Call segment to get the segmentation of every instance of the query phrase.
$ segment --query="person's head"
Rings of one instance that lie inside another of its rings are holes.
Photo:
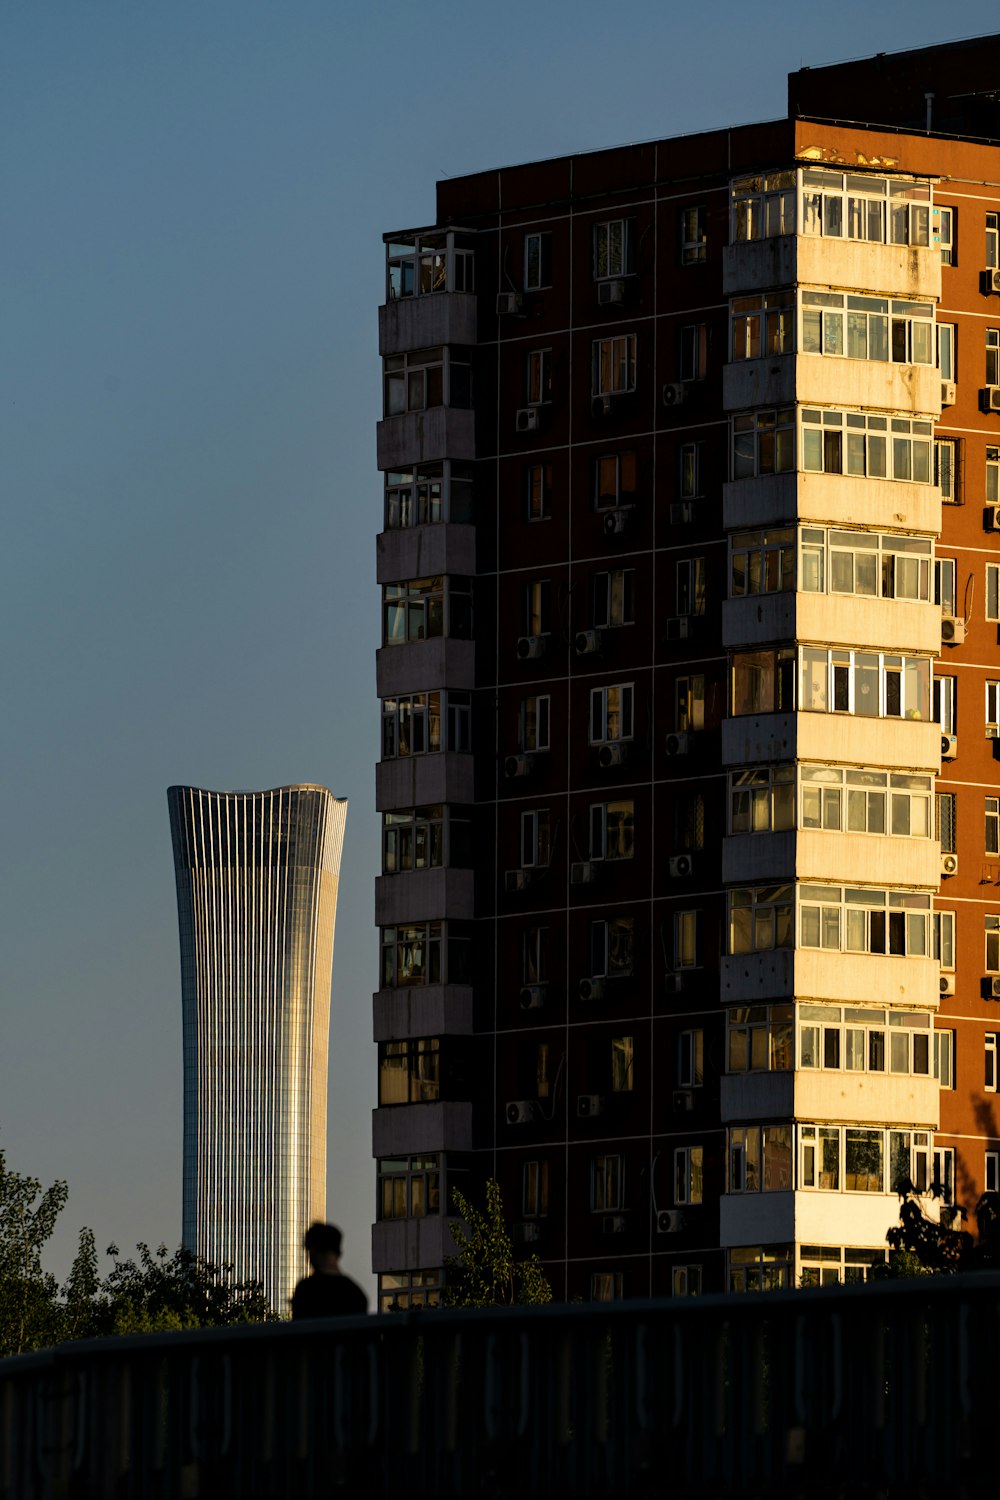
[[[316,1222],[310,1226],[305,1235],[304,1245],[314,1269],[328,1274],[338,1270],[342,1246],[342,1233],[335,1225]]]

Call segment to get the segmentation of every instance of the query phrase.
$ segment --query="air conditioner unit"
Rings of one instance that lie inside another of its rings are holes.
[[[686,392],[685,384],[678,383],[671,383],[663,385],[662,396],[663,404],[667,407],[677,407],[684,403]]]
[[[941,973],[939,980],[939,992],[942,997],[955,995],[955,975],[952,973]]]
[[[982,283],[984,294],[996,293],[1000,293],[1000,270],[994,267],[987,267],[982,274]]]
[[[517,655],[520,660],[539,659],[545,654],[547,643],[547,635],[532,635],[519,638],[517,645]]]
[[[504,764],[504,772],[506,777],[510,779],[528,776],[534,768],[534,757],[529,754],[519,754],[506,757]]]
[[[624,1233],[626,1228],[626,1221],[624,1215],[605,1215],[603,1219],[603,1233],[606,1235],[616,1235]]]
[[[954,876],[957,872],[958,868],[958,856],[954,853],[942,853],[940,863],[941,876],[946,877]]]
[[[609,536],[622,534],[627,530],[631,511],[625,508],[618,508],[606,512],[604,516],[603,525],[604,534]]]
[[[603,1114],[605,1106],[604,1097],[594,1094],[582,1094],[577,1097],[577,1118],[592,1118]]]
[[[688,853],[670,858],[668,862],[669,873],[672,878],[689,877],[693,872],[693,858]]]
[[[656,1215],[656,1228],[658,1233],[663,1234],[680,1232],[684,1226],[684,1215],[676,1210],[659,1210]]]
[[[519,996],[519,1003],[522,1010],[539,1009],[544,1007],[547,994],[547,985],[543,984],[522,986]]]
[[[599,281],[597,289],[597,296],[598,304],[603,306],[620,304],[624,302],[625,296],[625,282],[619,279]]]
[[[665,975],[664,987],[667,993],[680,993],[683,988],[684,978],[682,974],[674,972],[670,972]]]
[[[941,407],[952,406],[956,403],[957,395],[956,382],[944,381],[941,384]]]
[[[992,504],[986,505],[986,520],[988,528],[994,531],[1000,531],[1000,505]]]
[[[570,867],[570,885],[583,885],[593,883],[597,875],[597,866],[592,862],[573,862]]]
[[[681,640],[688,639],[691,634],[691,618],[687,616],[669,617],[666,623],[666,639],[671,640]]]
[[[990,990],[990,994],[993,999],[1000,999],[1000,977],[994,976],[987,976],[987,978]]]
[[[540,426],[541,413],[539,407],[529,407],[518,410],[516,414],[516,429],[518,433],[523,433],[537,431]]]
[[[966,637],[966,621],[950,616],[942,616],[941,633],[942,642],[953,645],[963,643]]]
[[[987,386],[980,391],[980,404],[983,411],[988,413],[1000,411],[1000,386]]]
[[[605,981],[603,977],[585,977],[579,981],[578,990],[581,1000],[588,1001],[599,1000],[604,997],[605,989]]]
[[[514,1225],[513,1239],[517,1243],[534,1243],[540,1239],[540,1226],[537,1221],[522,1221]]]
[[[576,633],[574,644],[577,655],[594,654],[600,650],[602,641],[600,630],[592,629]]]
[[[669,511],[671,525],[688,524],[693,520],[693,508],[690,502],[671,503]]]
[[[941,758],[944,760],[950,760],[956,758],[958,751],[957,736],[952,734],[942,734],[941,739]]]
[[[522,303],[522,295],[518,292],[502,292],[497,295],[496,304],[496,311],[498,316],[509,315],[515,315],[521,311]]]
[[[599,765],[603,768],[609,768],[623,764],[627,758],[628,750],[627,745],[617,741],[601,745],[598,756]]]
[[[694,1093],[689,1090],[680,1090],[674,1092],[672,1098],[672,1104],[674,1113],[688,1113],[693,1112],[694,1106]]]
[[[602,394],[594,397],[592,401],[592,415],[599,417],[606,417],[611,414],[613,403],[611,394]]]
[[[506,1120],[509,1125],[530,1123],[535,1119],[536,1101],[532,1100],[509,1101],[506,1106]]]
[[[687,755],[691,748],[691,736],[685,732],[675,732],[667,735],[665,745],[666,754],[670,756]]]

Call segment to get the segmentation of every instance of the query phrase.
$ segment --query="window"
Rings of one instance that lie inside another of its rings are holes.
[[[595,574],[593,582],[593,596],[592,619],[596,628],[614,628],[634,623],[634,569],[619,569]]]
[[[532,232],[525,235],[524,248],[524,291],[534,291],[551,286],[551,232]]]
[[[590,1296],[592,1301],[603,1302],[609,1302],[622,1299],[624,1295],[624,1272],[596,1272],[591,1274],[590,1283]]]
[[[985,973],[994,974],[1000,973],[1000,915],[994,914],[984,914],[985,943]]]
[[[1000,216],[996,213],[986,213],[986,266],[991,269],[997,269],[1000,265],[1000,232],[998,228],[1000,224]]]
[[[623,1207],[623,1169],[622,1156],[615,1154],[604,1154],[593,1157],[591,1161],[591,1211],[595,1213],[617,1211]]]
[[[697,1265],[673,1266],[671,1274],[671,1295],[676,1297],[681,1296],[697,1296],[701,1294],[702,1280],[702,1266]]]
[[[436,921],[381,928],[382,978],[383,987],[403,987],[443,983],[468,984],[471,971],[471,948],[467,931],[461,923],[446,924]]]
[[[590,743],[597,745],[633,739],[634,730],[634,685],[630,683],[591,689]]]
[[[792,1185],[792,1127],[788,1125],[769,1125],[765,1126],[734,1126],[729,1129],[729,1169],[728,1192],[735,1193],[790,1190]]]
[[[927,601],[931,596],[932,538],[829,529],[807,526],[800,531],[800,586],[804,591],[837,593]]]
[[[997,622],[1000,618],[1000,565],[987,563],[985,571],[985,617],[988,622]]]
[[[1000,329],[986,329],[986,386],[995,386],[1000,384]]]
[[[682,1031],[678,1037],[677,1068],[677,1083],[679,1088],[688,1089],[702,1086],[704,1082],[704,1032],[700,1029]]]
[[[937,793],[935,800],[935,810],[936,832],[942,853],[956,853],[956,793]]]
[[[385,476],[385,529],[399,529],[442,522],[467,523],[473,520],[473,489],[472,466],[453,460],[445,460],[439,463],[423,464],[413,469],[388,471]]]
[[[698,498],[702,495],[702,466],[704,443],[685,443],[680,446],[679,455],[680,464],[679,491],[682,500]]]
[[[442,1197],[440,1187],[441,1167],[439,1154],[396,1158],[380,1158],[378,1164],[379,1192],[379,1217],[383,1220],[407,1218],[420,1218],[441,1212]]]
[[[594,247],[594,280],[623,277],[633,273],[633,262],[634,220],[618,219],[594,225],[593,239]]]
[[[540,695],[527,697],[521,701],[519,716],[519,745],[521,750],[525,752],[547,751],[550,746],[550,695]]]
[[[386,1106],[437,1101],[440,1097],[440,1041],[436,1038],[413,1038],[379,1043],[379,1106]]]
[[[930,918],[930,898],[924,894],[869,889],[801,885],[796,888],[799,906],[799,947],[874,954],[929,955],[931,950]]]
[[[787,884],[733,889],[729,894],[730,924],[729,954],[768,951],[775,948],[791,948],[793,944],[793,887]]]
[[[733,1248],[728,1252],[729,1276],[729,1290],[735,1293],[787,1289],[792,1283],[792,1273],[794,1266],[794,1249],[791,1245],[759,1246]]]
[[[681,326],[679,333],[679,381],[684,382],[703,380],[707,373],[707,345],[708,339],[707,324]]]
[[[933,715],[945,734],[955,734],[957,719],[956,709],[957,703],[957,679],[950,677],[940,677],[936,676],[934,680]]]
[[[551,512],[552,482],[552,468],[550,464],[530,465],[526,471],[527,516],[529,521],[535,521],[547,518]]]
[[[525,389],[525,400],[528,405],[536,405],[550,402],[552,398],[552,349],[536,349],[528,352],[526,356]]]
[[[1000,1151],[985,1151],[984,1160],[984,1191],[989,1192],[1000,1191]]]
[[[930,1077],[932,1068],[932,1016],[926,1012],[888,1012],[878,1007],[843,1007],[826,1005],[804,1004],[799,1006],[799,1064],[800,1068],[873,1072]]]
[[[459,749],[459,745],[442,743],[442,697],[447,702],[464,703],[467,715],[470,694],[432,692],[382,699],[382,757],[386,759],[433,752],[448,748]]]
[[[794,328],[794,293],[790,290],[758,294],[754,296],[733,299],[731,306],[732,359],[736,361],[784,354],[792,351]]]
[[[855,714],[868,717],[894,717],[927,721],[930,717],[930,662],[924,658],[910,658],[892,654],[804,646],[799,648],[799,710]],[[734,675],[736,679],[742,658],[734,657]]]
[[[458,808],[447,811],[442,804],[383,812],[383,874],[389,875],[444,866],[470,868],[472,863],[472,825],[468,812]]]
[[[612,1038],[611,1045],[611,1091],[615,1093],[631,1092],[633,1087],[634,1039],[631,1035]]]
[[[934,447],[935,461],[934,479],[941,492],[941,498],[943,503],[959,503],[958,472],[958,445],[956,440],[943,439],[935,441]]]
[[[793,470],[795,466],[795,426],[796,412],[793,406],[735,416],[732,421],[732,476],[734,480]]]
[[[789,1004],[780,1004],[731,1007],[727,1014],[727,1072],[733,1074],[751,1071],[790,1071],[794,1065],[793,1028],[793,1007]]]
[[[876,242],[927,246],[930,242],[930,188],[929,183],[872,177],[865,174],[848,174],[821,167],[810,167],[802,170],[802,233]]]
[[[1000,734],[1000,681],[994,680],[988,680],[985,684],[986,705],[985,718],[985,730],[987,738],[997,738]]]
[[[634,854],[634,802],[630,799],[594,804],[590,806],[590,833],[589,856],[591,860],[604,860],[631,859]]]
[[[454,752],[467,753],[471,752],[471,693],[450,690],[444,695],[446,710],[446,748]]]
[[[443,406],[466,408],[471,407],[471,367],[467,352],[447,348],[435,347],[385,357],[383,362],[384,374],[384,416],[388,417]]]
[[[933,212],[937,227],[936,239],[939,244],[942,264],[951,265],[956,264],[956,212],[954,208],[941,206],[935,208]]]
[[[933,1071],[942,1089],[955,1089],[955,1032],[951,1030],[940,1030],[936,1028],[933,1035]]]
[[[686,910],[673,913],[673,967],[676,972],[701,966],[700,920],[701,914],[699,910]]]
[[[379,1311],[384,1312],[405,1311],[419,1307],[436,1307],[440,1305],[442,1272],[438,1269],[423,1271],[399,1271],[379,1274],[378,1281]]]
[[[705,677],[701,674],[676,678],[675,688],[675,726],[678,733],[696,732],[705,729]]]
[[[844,357],[865,360],[935,365],[933,303],[894,300],[864,295],[805,290],[800,294],[802,308],[800,349],[802,353]]]
[[[474,259],[471,236],[462,237],[454,233],[436,230],[404,240],[387,242],[387,300],[391,301],[418,295],[425,295],[448,291],[457,292],[472,292],[474,288]]]
[[[706,597],[706,581],[705,558],[699,557],[677,561],[676,567],[676,610],[678,616],[703,615],[705,611]]]
[[[941,322],[937,326],[938,358],[938,363],[943,381],[954,382],[956,378],[957,365],[956,354],[956,325]]]
[[[794,827],[795,783],[795,767],[790,765],[774,765],[729,773],[730,809],[730,833],[737,834],[783,831]]]
[[[731,537],[730,550],[731,572],[730,597],[735,598],[755,594],[792,590],[795,586],[796,532],[792,527],[768,531],[736,533]],[[817,574],[822,592],[822,553]]]
[[[595,461],[595,509],[601,510],[634,503],[637,491],[636,478],[636,455],[634,450],[603,455]]]
[[[704,849],[705,843],[705,799],[701,792],[688,792],[679,796],[675,803],[674,812],[674,848],[679,851],[688,852]]]
[[[953,1205],[955,1198],[954,1148],[935,1147],[933,1151],[933,1184],[938,1188],[943,1204]]]
[[[707,258],[706,208],[700,205],[683,208],[680,213],[680,253],[681,263],[686,265],[704,262]]]
[[[620,917],[592,921],[589,926],[590,976],[596,978],[601,977],[614,978],[627,977],[632,974],[634,926],[632,917]]]
[[[933,944],[932,953],[939,961],[942,970],[951,971],[955,970],[955,912],[936,911],[933,916]]]
[[[545,1217],[548,1213],[549,1201],[549,1176],[547,1160],[529,1160],[522,1165],[522,1213],[525,1218]]]
[[[527,986],[546,983],[548,973],[547,958],[548,928],[533,926],[521,930],[521,982]]]
[[[839,1191],[841,1187],[840,1167],[841,1131],[836,1127],[820,1127],[813,1125],[800,1125],[799,1130],[799,1186],[804,1189],[815,1189]]]
[[[988,503],[995,504],[1000,503],[1000,447],[993,446],[986,449],[986,499]]]
[[[549,815],[548,810],[522,812],[521,821],[520,863],[522,868],[540,868],[549,866],[551,855],[551,840]]]
[[[524,586],[524,633],[528,636],[548,635],[551,630],[551,582],[547,579],[535,579]]]
[[[592,394],[597,396],[622,394],[634,390],[636,385],[636,334],[627,334],[593,341]]]
[[[674,1205],[700,1204],[703,1200],[703,1149],[700,1145],[674,1149]]]
[[[844,473],[862,477],[886,478],[927,484],[931,482],[932,424],[928,421],[855,412],[803,408],[802,413],[802,441],[801,468],[811,472]]]
[[[1000,800],[996,797],[985,797],[985,854],[990,855],[1000,854]]]
[[[934,564],[934,602],[940,606],[944,615],[954,616],[956,612],[956,559],[938,558]]]
[[[383,645],[390,646],[446,636],[455,639],[470,639],[472,634],[472,584],[470,578],[456,575],[447,577],[437,576],[383,585]]]
[[[795,233],[796,211],[796,173],[794,169],[773,172],[736,179],[732,184],[731,234],[733,241],[739,242]]]
[[[795,665],[795,647],[743,652],[733,655],[731,673],[731,711],[733,716],[776,712],[790,712],[793,708]]]

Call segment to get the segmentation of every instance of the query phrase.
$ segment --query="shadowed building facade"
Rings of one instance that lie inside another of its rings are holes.
[[[184,1086],[183,1244],[214,1263],[232,1263],[239,1279],[260,1279],[278,1314],[286,1313],[293,1286],[306,1269],[301,1237],[309,1221],[326,1218],[327,1073],[331,974],[338,882],[347,804],[319,786],[299,785],[259,792],[216,792],[176,786],[168,790],[179,916],[183,1014]]]

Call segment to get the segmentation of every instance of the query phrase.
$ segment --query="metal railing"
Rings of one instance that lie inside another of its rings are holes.
[[[991,1274],[747,1296],[522,1309],[491,1313],[432,1311],[322,1323],[269,1325],[85,1342],[0,1362],[0,1497],[4,1500],[173,1500],[182,1497],[432,1497],[436,1500],[632,1497],[936,1496],[982,1493],[1000,1412],[1000,1276]]]

